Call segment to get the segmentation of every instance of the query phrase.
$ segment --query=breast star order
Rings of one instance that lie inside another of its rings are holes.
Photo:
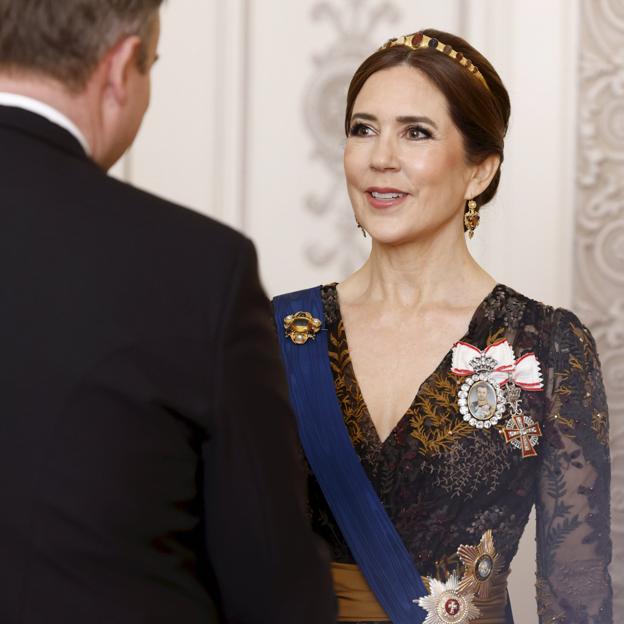
[[[492,530],[487,530],[483,535],[480,542],[477,546],[471,546],[461,545],[457,551],[459,557],[465,567],[465,571],[459,586],[460,590],[476,595],[481,599],[487,599],[490,595],[493,581],[502,568],[502,561],[500,556],[495,550]]]
[[[466,624],[479,617],[480,611],[473,603],[474,595],[460,590],[457,574],[453,572],[446,583],[433,578],[428,577],[429,594],[414,601],[428,612],[423,624]]]

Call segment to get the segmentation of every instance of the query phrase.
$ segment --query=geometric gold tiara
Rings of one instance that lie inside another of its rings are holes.
[[[445,44],[434,38],[431,38],[419,32],[414,34],[402,36],[388,41],[379,49],[385,49],[397,46],[405,46],[414,50],[424,48],[429,48],[440,52],[448,56],[456,61],[482,82],[489,91],[489,87],[485,79],[477,67],[467,58],[460,52],[455,51],[450,45]]]

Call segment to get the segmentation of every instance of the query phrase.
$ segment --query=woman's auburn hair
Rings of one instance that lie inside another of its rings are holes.
[[[345,131],[348,137],[355,100],[367,80],[376,72],[402,65],[407,65],[423,72],[446,98],[450,117],[462,136],[467,161],[477,165],[491,155],[498,155],[501,165],[504,158],[504,139],[507,131],[510,114],[510,101],[508,93],[500,77],[489,61],[462,38],[442,31],[428,29],[420,32],[449,46],[471,60],[480,71],[487,83],[487,87],[464,67],[451,57],[429,48],[412,49],[401,45],[381,49],[369,56],[355,72],[348,89],[345,120]],[[486,190],[474,198],[479,208],[493,199],[499,184],[501,171],[500,166]]]

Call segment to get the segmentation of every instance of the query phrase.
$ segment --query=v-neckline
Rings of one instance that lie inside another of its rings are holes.
[[[469,322],[467,330],[464,335],[452,343],[448,350],[434,369],[420,384],[408,408],[395,424],[387,437],[382,440],[367,405],[354,369],[346,329],[342,315],[339,295],[337,290],[338,282],[330,285],[334,292],[335,314],[335,322],[338,327],[342,322],[345,349],[348,355],[346,366],[350,369],[350,375],[363,406],[363,414],[374,436],[374,442],[380,449],[384,449],[395,436],[412,411],[423,389],[451,356],[454,345],[460,342],[466,342],[475,329],[476,324],[481,317],[488,302],[499,290],[504,290],[505,286],[498,282],[476,307]]]

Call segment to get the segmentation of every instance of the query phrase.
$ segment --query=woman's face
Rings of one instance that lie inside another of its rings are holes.
[[[444,229],[451,228],[463,233],[463,208],[472,190],[475,167],[466,163],[462,137],[450,118],[445,97],[422,72],[405,64],[374,73],[366,82],[354,102],[349,134],[344,153],[344,164],[348,191],[357,221],[379,242],[395,245],[434,235]]]

